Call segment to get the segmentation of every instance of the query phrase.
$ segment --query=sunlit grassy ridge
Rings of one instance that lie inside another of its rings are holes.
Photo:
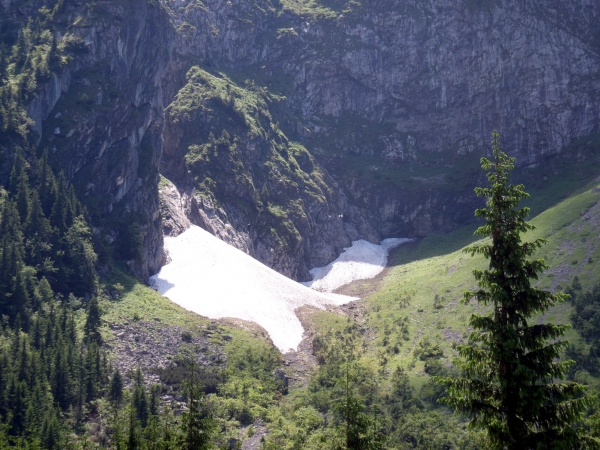
[[[430,241],[439,242],[441,236],[432,236],[407,249],[405,256],[401,247],[393,263],[397,264],[389,270],[378,291],[367,298],[368,325],[374,329],[376,338],[371,342],[371,357],[375,363],[389,368],[399,365],[410,368],[411,375],[417,379],[424,377],[424,363],[414,356],[414,352],[421,340],[427,337],[441,346],[448,361],[455,356],[453,345],[464,341],[468,334],[468,317],[483,307],[473,304],[462,304],[463,293],[476,285],[471,271],[484,268],[487,262],[480,256],[471,257],[460,249],[436,256],[430,256],[434,250]],[[579,276],[584,290],[590,287],[600,279],[600,248],[597,237],[600,229],[600,190],[595,182],[532,219],[536,229],[523,236],[525,241],[545,237],[549,242],[535,256],[544,258],[551,268],[540,277],[538,285],[544,289],[558,290],[568,288],[574,276]],[[571,307],[568,302],[556,306],[541,319],[561,323],[568,322]],[[444,236],[446,246],[451,249],[455,240],[462,245],[469,241],[468,235],[473,228],[467,228]],[[404,318],[408,318],[409,340],[405,340],[398,336],[398,322]],[[571,330],[567,337],[571,340],[578,340],[578,335]],[[392,348],[397,342],[399,349],[396,355]]]

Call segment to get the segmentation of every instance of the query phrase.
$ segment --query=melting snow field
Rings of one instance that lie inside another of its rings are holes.
[[[347,248],[336,260],[324,267],[313,268],[310,272],[313,277],[312,281],[301,283],[318,291],[331,292],[340,287],[356,280],[363,279],[372,278],[382,272],[387,263],[387,258],[389,250],[411,240],[406,238],[390,238],[382,241],[381,245],[373,244],[365,240],[354,241],[351,247]]]
[[[382,271],[387,262],[387,256],[390,249],[411,239],[385,239],[380,246],[363,240],[356,241],[335,261],[327,266],[310,270],[314,280],[303,284],[298,283],[269,268],[243,252],[225,243],[201,228],[193,226],[179,236],[165,238],[165,247],[172,261],[163,267],[160,272],[150,278],[150,282],[160,293],[184,308],[213,319],[228,317],[237,318],[257,323],[268,332],[274,344],[283,352],[296,349],[301,341],[304,330],[294,310],[304,305],[322,308],[327,304],[340,305],[347,303],[357,298],[329,293],[335,289],[354,280],[374,277]]]
[[[357,298],[314,291],[274,271],[243,252],[225,243],[199,227],[193,226],[179,236],[165,238],[165,245],[172,262],[164,266],[159,273],[150,278],[150,282],[160,293],[186,309],[213,319],[231,317],[256,322],[267,330],[274,344],[283,352],[296,349],[301,341],[304,330],[294,311],[298,307],[305,305],[323,308],[325,304],[342,305]]]

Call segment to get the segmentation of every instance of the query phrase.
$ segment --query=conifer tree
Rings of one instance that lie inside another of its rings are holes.
[[[52,209],[56,199],[56,181],[48,160],[48,154],[46,150],[44,150],[41,160],[39,162],[39,175],[37,183],[37,188],[44,213],[47,218],[51,215]]]
[[[12,248],[17,247],[20,253],[23,238],[19,216],[15,203],[11,199],[7,199],[4,203],[2,211],[2,216],[0,220],[0,240],[7,244]]]
[[[17,148],[15,153],[13,166],[11,172],[9,180],[8,190],[12,195],[16,195],[19,182],[19,178],[24,170],[26,169],[26,163],[25,159],[23,155],[23,151],[21,148]]]
[[[10,301],[9,316],[11,315],[14,317],[23,315],[24,317],[28,317],[27,310],[30,306],[30,297],[20,265],[17,268],[12,291],[12,295]],[[23,327],[26,331],[28,328],[28,320],[23,320]],[[14,252],[14,246],[13,248],[13,254]]]
[[[29,211],[29,200],[30,194],[27,174],[25,169],[23,168],[20,173],[18,179],[16,202],[17,210],[18,210],[21,222],[25,222]]]
[[[18,37],[14,52],[15,61],[18,68],[22,68],[24,66],[29,54],[30,38],[31,32],[29,23],[26,27],[21,28]]]
[[[122,401],[123,395],[123,382],[122,377],[118,369],[114,373],[110,383],[108,397],[109,401],[113,404],[115,408],[119,407]]]
[[[25,234],[28,238],[26,244],[29,262],[33,266],[40,270],[44,270],[44,263],[48,257],[51,248],[50,244],[52,229],[48,220],[44,215],[39,197],[37,191],[33,191],[29,205],[29,209],[24,229]]]
[[[384,448],[385,437],[377,427],[376,420],[365,411],[365,406],[362,400],[353,391],[351,384],[350,362],[347,359],[346,364],[344,386],[344,397],[335,403],[335,409],[339,412],[342,417],[343,423],[338,428],[339,440],[334,447],[337,450],[379,450]]]
[[[54,203],[50,217],[50,219],[52,226],[56,227],[61,235],[66,232],[68,228],[71,224],[69,220],[70,207],[68,203],[66,180],[62,171],[57,182],[56,195],[56,199]]]
[[[4,85],[5,81],[7,78],[8,74],[7,70],[8,66],[7,57],[7,52],[4,43],[0,44],[0,86]]]
[[[60,427],[56,415],[55,411],[49,411],[44,419],[41,430],[41,441],[44,449],[51,450],[56,450],[60,449]]]
[[[48,60],[49,66],[51,70],[56,70],[60,68],[60,58],[58,52],[58,48],[57,35],[56,30],[52,30],[52,39],[51,48],[48,56]]]
[[[96,279],[95,264],[97,260],[97,256],[93,249],[92,238],[92,233],[83,216],[79,216],[74,220],[72,225],[68,230],[65,236],[66,249],[68,253],[69,263],[66,271],[69,276],[69,290],[75,294],[81,296],[92,293],[96,290]]]
[[[135,408],[132,404],[129,413],[129,430],[126,445],[126,450],[138,450],[140,443],[140,435],[139,422],[136,417]]]
[[[182,414],[180,444],[179,448],[189,450],[201,450],[210,448],[212,436],[215,430],[215,422],[212,411],[207,402],[206,397],[200,386],[198,368],[192,354],[189,361],[189,368],[188,377],[185,383],[187,402],[187,411]]]
[[[469,325],[475,330],[470,334],[468,344],[458,347],[462,376],[457,378],[437,378],[447,389],[448,395],[441,400],[470,418],[470,426],[486,429],[491,448],[502,449],[598,448],[597,442],[585,438],[571,425],[579,420],[594,400],[590,397],[580,397],[585,387],[576,383],[557,383],[565,376],[572,361],[559,361],[561,351],[568,343],[557,339],[565,334],[568,325],[530,324],[531,316],[547,311],[549,307],[565,299],[565,295],[536,289],[531,283],[548,267],[543,260],[528,260],[530,256],[546,242],[542,239],[522,243],[521,234],[534,228],[526,219],[530,208],[518,208],[519,201],[528,196],[523,185],[512,185],[509,176],[515,161],[500,150],[498,133],[494,132],[492,144],[494,161],[481,158],[482,169],[486,170],[490,188],[476,187],[476,194],[487,199],[486,207],[475,211],[476,216],[487,221],[475,233],[489,239],[465,249],[472,255],[481,254],[490,261],[487,269],[473,271],[480,289],[465,293],[465,304],[473,299],[483,305],[491,305],[491,312],[482,315],[472,314]]]
[[[55,354],[52,368],[51,383],[52,393],[56,402],[64,411],[70,404],[69,394],[70,390],[69,387],[70,381],[69,376],[68,359],[66,353],[66,349],[62,339],[59,339],[55,349]]]
[[[100,333],[101,319],[100,311],[97,299],[96,297],[93,297],[90,302],[88,308],[88,312],[84,329],[86,344],[95,343],[99,346],[103,345],[102,344],[102,337]]]
[[[145,389],[143,376],[139,367],[138,367],[134,375],[135,386],[134,387],[132,397],[132,407],[135,412],[136,420],[145,428],[147,424],[149,410],[148,407],[148,398]]]

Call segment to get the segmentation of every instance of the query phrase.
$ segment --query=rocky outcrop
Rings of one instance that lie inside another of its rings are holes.
[[[186,220],[203,228],[289,277],[304,280],[309,279],[308,269],[328,263],[355,239],[362,237],[378,242],[380,238],[374,223],[365,219],[351,207],[335,182],[303,146],[291,142],[272,119],[271,104],[278,100],[252,85],[240,86],[225,76],[215,76],[198,68],[192,68],[188,74],[188,82],[166,110],[165,147],[160,171],[177,186],[162,189],[169,233],[178,232],[187,226]],[[183,212],[171,211],[177,207]]]
[[[561,152],[572,140],[598,131],[600,108],[600,50],[597,27],[600,5],[584,1],[521,2],[517,1],[482,2],[432,0],[426,1],[376,1],[340,14],[334,19],[296,24],[297,33],[290,44],[300,49],[284,69],[295,78],[294,102],[308,120],[315,115],[339,117],[345,114],[356,114],[375,122],[394,124],[395,132],[378,135],[370,150],[389,159],[390,140],[395,140],[396,154],[391,158],[426,160],[433,154],[447,160],[454,154],[475,151],[482,152],[494,128],[500,132],[506,147],[524,164],[537,162],[545,155]],[[313,57],[316,47],[325,45],[330,52]]]

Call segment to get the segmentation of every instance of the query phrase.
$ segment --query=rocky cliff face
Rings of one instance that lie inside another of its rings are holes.
[[[209,0],[113,1],[85,4],[66,2],[65,26],[60,35],[62,45],[70,45],[75,56],[69,66],[38,88],[39,96],[28,107],[41,148],[48,148],[87,202],[96,224],[105,230],[108,241],[119,240],[125,222],[135,222],[142,234],[144,253],[132,266],[143,278],[160,267],[162,248],[157,169],[164,145],[161,170],[170,183],[162,182],[165,233],[176,234],[194,222],[291,277],[305,278],[310,267],[327,263],[352,239],[423,235],[452,227],[472,214],[479,156],[486,153],[492,129],[500,131],[505,150],[516,156],[521,166],[543,164],[546,157],[567,151],[573,141],[600,132],[600,4],[587,0],[520,1],[510,0],[347,1],[307,2],[295,0]],[[21,22],[33,9],[50,2],[32,2],[20,7],[4,0],[8,12]]]
[[[597,27],[600,5],[594,2],[442,1],[378,1],[365,3],[346,12],[336,11],[338,17],[295,25],[290,45],[297,49],[294,60],[283,63],[285,71],[295,78],[293,102],[306,120],[321,115],[332,117],[355,114],[376,123],[391,123],[395,129],[393,133],[382,133],[372,142],[355,142],[365,147],[354,151],[378,154],[389,162],[424,161],[436,154],[447,161],[453,154],[481,151],[494,128],[502,134],[504,144],[524,164],[538,162],[544,155],[560,152],[574,139],[597,132],[600,111],[599,32]],[[325,52],[317,52],[319,46],[326,47]]]
[[[216,76],[195,67],[188,72],[187,82],[166,111],[165,146],[161,168],[162,174],[177,185],[181,200],[173,202],[177,194],[165,186],[163,202],[171,212],[178,202],[185,209],[187,219],[292,278],[309,279],[308,269],[331,262],[354,239],[364,237],[379,241],[376,224],[353,212],[334,180],[320,166],[302,144],[290,142],[273,118],[272,107],[284,99],[269,94],[267,90],[250,83],[240,86],[223,74]],[[169,231],[176,233],[186,225],[180,220],[180,225],[171,226]],[[178,212],[168,214],[175,219]]]
[[[122,239],[128,230],[134,230],[133,240],[141,239],[141,246],[133,252],[129,247],[135,243],[121,241],[123,257],[140,277],[145,279],[159,269],[163,261],[161,228],[157,187],[159,178],[157,167],[162,153],[163,109],[160,83],[168,64],[175,34],[163,9],[157,3],[109,1],[82,5],[67,3],[63,15],[64,29],[57,31],[59,45],[69,50],[71,62],[38,87],[37,96],[28,106],[29,115],[34,121],[33,129],[37,148],[47,150],[55,164],[64,170],[67,180],[73,183],[92,216],[92,222],[110,243]],[[44,4],[39,2],[24,9],[11,10],[15,20],[21,20]]]
[[[285,98],[272,112],[288,139],[301,142],[342,188],[335,209],[340,211],[350,204],[360,216],[373,218],[374,235],[424,236],[435,230],[446,229],[471,215],[479,155],[486,153],[491,131],[496,128],[503,136],[504,148],[517,157],[520,165],[539,165],[546,156],[564,151],[572,141],[600,131],[600,33],[596,26],[600,9],[594,2],[532,2],[467,0],[460,2],[436,1],[312,2],[239,2],[164,1],[178,32],[171,71],[164,90],[174,95],[186,82],[183,74],[191,64],[199,64],[211,72],[223,71],[240,80],[248,79]],[[227,128],[215,118],[192,122],[202,129]],[[167,123],[167,147],[183,145],[180,139],[171,140],[171,123]],[[249,216],[242,212],[242,223]],[[176,183],[183,178],[173,175]]]

